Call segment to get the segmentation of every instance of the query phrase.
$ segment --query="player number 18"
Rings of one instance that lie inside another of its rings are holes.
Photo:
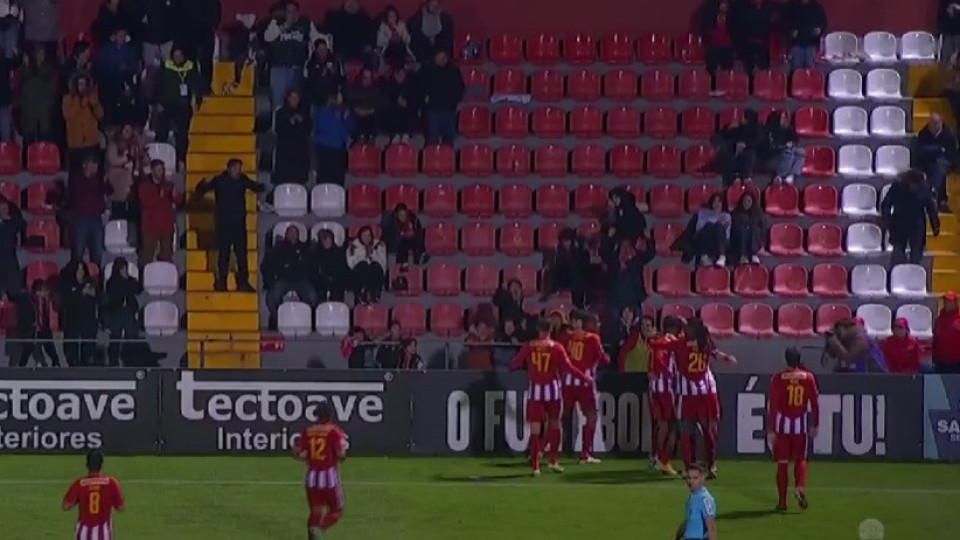
[[[538,352],[535,352],[532,354],[531,361],[536,368],[538,372],[544,373],[549,370],[550,361],[551,357],[551,353],[547,351],[542,351]]]
[[[101,494],[95,491],[89,492],[88,503],[88,510],[91,515],[96,515],[100,513],[101,499]]]
[[[310,439],[310,456],[312,460],[318,461],[322,461],[326,459],[326,450],[327,442],[326,437],[314,437]]]
[[[805,391],[804,387],[795,383],[793,383],[787,386],[787,399],[789,407],[800,408],[805,404]]]

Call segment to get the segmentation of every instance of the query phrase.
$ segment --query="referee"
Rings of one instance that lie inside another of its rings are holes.
[[[716,519],[716,507],[714,499],[705,486],[707,468],[702,464],[697,463],[687,468],[685,476],[685,480],[691,492],[685,506],[685,520],[677,532],[674,540],[717,540]]]

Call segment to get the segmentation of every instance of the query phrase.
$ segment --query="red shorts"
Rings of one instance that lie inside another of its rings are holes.
[[[343,501],[343,494],[340,485],[332,488],[308,488],[306,491],[308,504],[310,508],[321,508],[325,507],[332,511],[341,512],[344,506]]]
[[[807,459],[809,439],[806,434],[776,434],[773,449],[773,456],[776,461],[803,461]]]
[[[597,411],[597,394],[595,388],[588,386],[569,386],[563,388],[562,394],[563,398],[563,413],[565,416],[570,414],[578,404],[583,414],[594,413]]]
[[[676,408],[673,394],[669,393],[649,393],[648,397],[650,408],[651,418],[655,421],[661,422],[666,421],[673,421],[677,419]]]
[[[720,419],[720,413],[719,400],[717,394],[710,394],[706,395],[685,395],[680,397],[680,419],[684,421],[704,423],[712,421],[716,421]]]
[[[526,418],[527,422],[533,422],[542,423],[548,420],[554,420],[559,418],[561,411],[561,402],[557,400],[551,401],[538,401],[528,400],[526,406]]]

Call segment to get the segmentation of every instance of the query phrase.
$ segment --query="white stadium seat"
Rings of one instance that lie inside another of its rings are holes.
[[[162,300],[158,300],[146,304],[143,315],[145,332],[150,336],[170,336],[176,333],[180,328],[180,315],[179,308],[173,302]]]
[[[869,147],[862,145],[845,145],[840,148],[838,152],[838,173],[842,175],[851,176],[873,176],[873,154]]]
[[[312,310],[308,304],[301,302],[285,302],[278,307],[277,320],[277,327],[279,332],[286,337],[302,337],[312,333]]]
[[[275,213],[281,217],[303,217],[307,212],[308,196],[305,186],[288,183],[279,185],[274,189],[273,196],[273,204]]]
[[[110,220],[104,226],[104,247],[111,253],[117,255],[126,255],[135,253],[136,249],[130,242],[130,237],[129,222],[125,220]]]
[[[863,99],[863,76],[858,72],[851,69],[837,69],[829,73],[827,87],[829,96],[834,99],[853,100]]]
[[[937,60],[938,45],[937,38],[928,32],[922,31],[912,31],[903,34],[900,40],[900,58],[905,61],[914,62],[931,62]]]
[[[929,339],[933,337],[933,316],[931,311],[927,306],[915,304],[906,304],[898,307],[896,313],[896,318],[906,318],[911,334],[920,339]]]
[[[147,264],[144,268],[143,281],[144,290],[149,294],[155,296],[166,296],[173,295],[179,288],[179,274],[177,268],[173,263],[164,261],[156,261]]]
[[[319,232],[322,230],[328,230],[333,233],[334,243],[338,246],[342,246],[346,237],[346,232],[343,226],[335,222],[324,221],[316,224],[312,227],[310,235],[311,240],[315,241],[319,241]]]
[[[871,223],[854,223],[847,228],[847,244],[846,251],[851,254],[856,255],[867,255],[878,254],[882,252],[882,233],[880,227]]]
[[[855,106],[843,106],[837,108],[833,114],[833,133],[838,136],[845,137],[866,137],[869,135],[868,130],[868,117],[867,113],[863,108]]]
[[[828,62],[835,63],[854,63],[859,61],[859,50],[860,48],[859,39],[855,34],[848,32],[831,32],[825,36],[823,46],[823,56]]]
[[[902,83],[900,75],[896,70],[890,69],[883,68],[879,69],[874,69],[868,72],[866,80],[866,96],[873,99],[902,99]]]
[[[878,203],[877,199],[878,195],[875,187],[869,184],[859,183],[846,185],[841,192],[841,207],[842,211],[845,215],[853,217],[874,216],[878,214]]]
[[[877,264],[862,264],[854,267],[851,272],[851,292],[856,296],[868,298],[881,298],[889,295],[887,288],[887,272],[884,266]]]
[[[870,131],[871,135],[883,137],[906,137],[906,114],[904,110],[897,106],[891,106],[887,105],[877,107],[871,112],[870,119]]]
[[[136,279],[139,279],[139,270],[137,265],[131,263],[126,258],[120,257],[129,263],[127,265],[128,275]],[[111,260],[105,264],[103,271],[103,279],[105,283],[112,275],[113,271],[114,261]]]
[[[878,212],[879,210],[879,205],[882,204],[883,199],[885,198],[890,189],[892,184],[886,184],[881,188],[880,192],[880,196],[878,202]]]
[[[146,145],[146,151],[150,161],[155,160],[163,161],[165,167],[165,171],[168,176],[175,174],[177,171],[177,165],[176,152],[173,146],[167,143],[160,143],[154,142]],[[144,170],[149,170],[151,164],[147,163],[144,166]]]
[[[897,176],[904,172],[910,170],[910,150],[906,146],[896,145],[886,145],[878,148],[875,154],[876,163],[875,168],[875,172],[880,175],[887,176]]]
[[[350,327],[350,312],[349,308],[346,304],[338,302],[326,302],[319,305],[316,310],[316,329],[319,334],[327,336],[344,336],[348,334]]]
[[[311,212],[317,216],[323,218],[338,218],[344,216],[346,207],[346,193],[343,187],[335,184],[318,184],[311,190],[310,201]]]
[[[290,221],[280,221],[274,227],[272,233],[273,238],[271,239],[276,243],[284,238],[286,231],[289,226],[293,226],[297,228],[299,232],[299,240],[303,242],[309,240],[307,227],[303,223]]]
[[[925,268],[919,265],[913,264],[900,264],[893,267],[890,273],[890,290],[893,295],[902,297],[913,298],[923,298],[928,295],[927,284],[927,274]]]
[[[892,334],[892,313],[889,307],[879,304],[866,304],[858,306],[856,316],[863,319],[865,328],[868,334],[874,337],[886,337]]]
[[[882,31],[874,31],[865,35],[863,41],[863,49],[864,53],[870,62],[877,63],[896,62],[898,59],[897,55],[898,51],[898,44],[896,36],[888,32]]]

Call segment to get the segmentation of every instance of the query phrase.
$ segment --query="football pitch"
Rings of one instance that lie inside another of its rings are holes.
[[[682,480],[665,478],[647,468],[645,459],[615,459],[596,465],[578,465],[568,457],[565,472],[533,479],[521,458],[388,458],[356,457],[342,464],[346,505],[343,520],[326,535],[330,540],[519,539],[673,539],[688,491]],[[956,464],[910,464],[812,461],[808,492],[812,507],[802,514],[791,499],[792,509],[783,515],[772,510],[776,502],[775,465],[769,461],[720,462],[720,477],[707,485],[717,500],[719,538],[740,540],[945,539],[956,539],[960,524],[960,473]],[[128,511],[114,516],[115,534],[122,540],[293,540],[305,538],[306,506],[302,485],[303,465],[287,457],[107,457],[104,472],[116,476],[124,488]],[[39,456],[5,455],[0,459],[0,537],[5,540],[72,539],[76,513],[60,511],[61,498],[72,479],[83,474],[83,456]],[[859,525],[868,518],[881,521],[885,535],[860,536]]]

